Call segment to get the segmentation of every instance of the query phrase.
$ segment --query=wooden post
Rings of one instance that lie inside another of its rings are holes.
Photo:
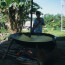
[[[30,33],[32,29],[32,16],[33,4],[33,0],[31,0],[31,21],[30,28],[31,26]]]
[[[1,19],[1,7],[0,9],[0,21]],[[1,3],[1,0],[0,1]]]
[[[5,58],[9,51],[11,46],[12,46],[14,40],[12,39],[5,53],[4,52],[4,57],[3,55],[2,59],[6,59]]]

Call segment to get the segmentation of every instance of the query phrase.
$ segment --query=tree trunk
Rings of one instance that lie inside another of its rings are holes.
[[[7,17],[9,24],[9,31],[11,34],[11,25],[8,13],[7,15]]]

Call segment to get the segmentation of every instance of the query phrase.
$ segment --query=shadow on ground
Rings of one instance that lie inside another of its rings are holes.
[[[57,37],[57,41],[65,41],[65,36],[61,37]]]

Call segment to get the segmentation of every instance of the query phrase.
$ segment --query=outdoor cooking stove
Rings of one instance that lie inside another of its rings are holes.
[[[28,36],[31,34],[29,33],[15,33],[17,34],[13,34],[10,36],[11,42],[6,52],[3,57],[4,59],[5,57],[8,53],[10,50],[11,45],[12,46],[14,40],[15,42],[15,43],[19,44],[23,47],[19,48],[19,50],[15,52],[15,54],[18,60],[25,64],[31,63],[32,63],[36,62],[34,63],[38,62],[38,58],[37,60],[36,55],[35,53],[36,51],[36,47],[39,48],[43,48],[49,51],[51,51],[55,48],[56,44],[56,37],[52,35],[44,33],[40,34],[35,34],[37,33],[31,35],[44,35],[49,36],[53,38],[53,40],[48,42],[34,42],[36,43],[32,42],[21,41],[17,39],[17,36],[19,36],[23,34],[27,35]],[[31,65],[32,64],[30,64],[30,65]]]
[[[8,51],[10,52],[8,52],[9,56],[10,56],[17,59],[20,63],[27,65],[35,65],[39,64],[38,60],[36,58],[35,51],[36,53],[35,48],[33,48],[35,49],[31,48],[19,47],[21,48],[14,49],[14,48]]]
[[[26,48],[22,47],[24,48],[19,48],[19,52],[18,50],[16,53],[18,60],[22,61],[26,61],[30,62],[31,60],[31,62],[35,60],[36,62],[35,50],[35,49],[30,48]]]
[[[32,58],[34,57],[34,50],[30,48],[29,49],[27,48],[20,48],[18,52],[16,52],[16,55],[19,56],[24,56]]]
[[[18,61],[22,64],[27,65],[35,65],[39,64],[36,58],[35,53],[35,49],[29,48],[20,47],[20,48],[15,49],[17,48],[10,49],[6,57],[6,58],[10,59],[14,59]],[[2,54],[3,55],[6,50],[4,49],[2,50],[0,50],[0,54]]]

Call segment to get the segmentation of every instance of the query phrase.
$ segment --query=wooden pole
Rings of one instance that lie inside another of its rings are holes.
[[[31,29],[30,27],[30,32],[31,34],[32,26],[32,16],[33,4],[33,0],[31,0],[31,24],[30,25]]]
[[[0,21],[1,19],[1,7],[0,9]],[[0,0],[0,4],[1,2],[1,0]]]

